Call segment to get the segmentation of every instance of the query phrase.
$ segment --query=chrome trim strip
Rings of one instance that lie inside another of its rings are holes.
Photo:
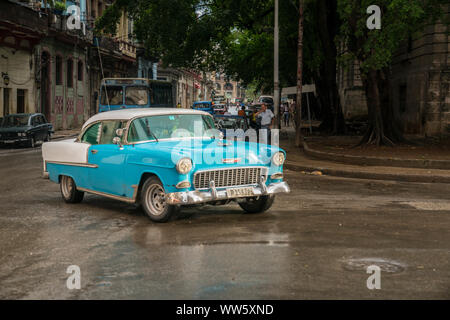
[[[74,163],[68,162],[50,161],[46,161],[46,165],[47,167],[47,163],[58,164],[63,165],[74,166],[83,167],[94,168],[98,168],[98,165],[94,164],[84,163]]]
[[[98,195],[103,196],[117,200],[122,201],[129,203],[134,203],[136,202],[135,195],[132,196],[134,197],[130,199],[130,198],[119,196],[101,192],[79,187],[77,187],[77,190],[94,194]]]
[[[222,200],[245,199],[238,197],[229,197],[226,190],[216,190],[215,194],[211,191],[198,191],[178,192],[166,194],[166,202],[171,205],[183,205],[196,204]],[[275,194],[280,193],[290,193],[290,188],[286,182],[279,182],[277,183],[273,183],[268,185],[266,191],[265,191],[259,187],[253,187],[253,192],[255,197],[259,196]]]

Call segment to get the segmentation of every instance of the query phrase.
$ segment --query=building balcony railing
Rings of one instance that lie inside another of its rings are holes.
[[[124,54],[135,58],[136,56],[136,48],[137,48],[135,44],[128,41],[120,40],[118,41],[119,45],[119,50]]]

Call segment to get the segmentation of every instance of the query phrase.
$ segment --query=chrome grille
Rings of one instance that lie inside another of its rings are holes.
[[[251,167],[249,168],[244,168],[222,169],[206,171],[202,171],[195,173],[194,178],[194,189],[208,189],[210,181],[214,181],[216,188],[236,186],[245,185],[258,184],[258,177],[266,173],[266,168],[260,167]]]

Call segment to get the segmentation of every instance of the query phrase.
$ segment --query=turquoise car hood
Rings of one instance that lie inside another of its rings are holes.
[[[185,157],[192,159],[195,170],[206,168],[228,167],[233,166],[242,165],[246,166],[251,165],[270,165],[273,154],[279,151],[284,151],[278,147],[270,145],[239,141],[233,141],[214,139],[182,139],[178,140],[167,140],[156,142],[152,142],[134,145],[137,149],[149,155],[162,157],[175,166],[178,160]]]

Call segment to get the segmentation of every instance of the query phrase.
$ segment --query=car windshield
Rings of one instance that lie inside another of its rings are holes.
[[[215,120],[216,124],[219,129],[245,129],[244,120],[245,119],[241,118],[216,117]]]
[[[264,103],[273,104],[273,99],[268,97],[263,97],[265,98],[261,98],[260,97],[259,102]]]
[[[216,129],[212,117],[199,114],[172,114],[170,115],[164,115],[144,117],[133,120],[129,128],[128,138],[128,142],[132,143],[153,140],[158,139],[165,139],[181,137],[206,137],[211,138],[213,134],[211,131],[207,132],[207,130]]]
[[[9,115],[11,116],[6,116],[1,124],[2,127],[9,127],[20,126],[24,126],[28,125],[29,115]]]
[[[125,104],[128,105],[146,105],[148,102],[148,89],[145,87],[127,87],[126,90]]]
[[[119,105],[123,103],[123,90],[122,86],[106,86],[108,87],[103,86],[102,89],[101,95],[101,99],[100,103],[103,105]]]

